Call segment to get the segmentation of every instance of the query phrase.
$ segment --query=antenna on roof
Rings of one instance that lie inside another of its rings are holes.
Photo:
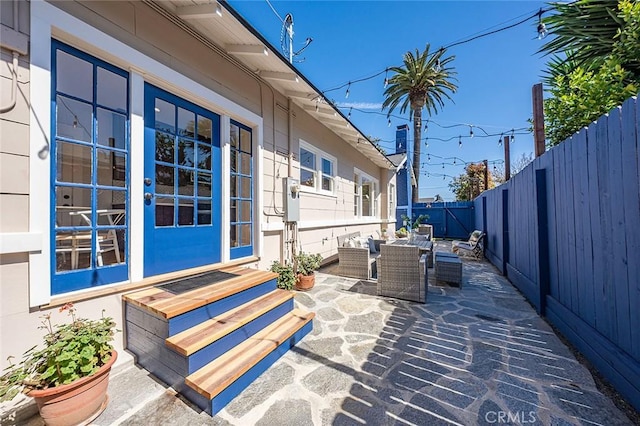
[[[294,30],[293,28],[294,22],[292,14],[288,13],[285,17],[283,21],[283,25],[281,35],[281,45],[282,53],[288,58],[289,62],[293,64],[294,58],[303,52],[311,43],[313,39],[309,37],[305,40],[305,45],[299,50],[294,52],[293,46]]]

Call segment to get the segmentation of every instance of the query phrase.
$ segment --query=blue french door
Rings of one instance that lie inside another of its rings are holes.
[[[221,258],[221,171],[220,148],[220,116],[149,84],[145,84],[145,120],[144,209],[144,275],[149,276],[219,262]]]

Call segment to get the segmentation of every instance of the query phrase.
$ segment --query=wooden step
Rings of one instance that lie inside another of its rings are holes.
[[[232,349],[187,377],[186,384],[207,399],[211,400],[223,391],[235,381],[266,357],[277,348],[313,319],[315,313],[308,313],[295,309],[289,313]]]
[[[293,293],[285,290],[278,289],[226,312],[225,313],[166,339],[166,345],[180,354],[188,356],[249,323],[262,315],[293,298]]]
[[[172,318],[240,292],[246,290],[270,280],[276,279],[278,275],[272,272],[239,267],[235,267],[220,270],[239,275],[227,280],[200,287],[190,291],[179,294],[173,294],[160,288],[153,287],[122,296],[125,301],[151,312],[156,315],[166,319]]]

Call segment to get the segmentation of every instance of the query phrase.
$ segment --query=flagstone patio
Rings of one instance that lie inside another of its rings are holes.
[[[335,264],[317,273],[316,285],[310,292],[295,294],[296,303],[317,313],[313,332],[278,361],[214,418],[210,417],[185,401],[142,369],[132,366],[112,377],[109,393],[111,401],[107,409],[93,424],[100,425],[184,425],[207,424],[262,425],[396,424],[419,425],[531,424],[536,425],[624,425],[632,423],[611,401],[597,390],[591,375],[532,308],[519,292],[487,262],[464,261],[462,288],[430,286],[426,305],[376,296],[376,283],[334,276]],[[447,248],[440,242],[435,249]]]

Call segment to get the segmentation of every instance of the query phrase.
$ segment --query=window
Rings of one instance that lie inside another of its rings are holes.
[[[127,231],[129,146],[128,123],[129,88],[128,73],[63,43],[52,41],[52,109],[53,139],[51,156],[52,166],[51,228],[52,294],[58,294],[124,280],[128,278],[127,257],[128,235]]]
[[[388,218],[392,218],[395,217],[395,212],[396,208],[395,204],[396,196],[395,189],[395,185],[393,184],[389,184],[388,197],[389,197],[388,202],[389,211],[388,212]]]
[[[230,234],[231,258],[233,259],[253,254],[253,177],[252,154],[252,133],[251,129],[232,120],[230,133]]]
[[[335,171],[337,162],[336,158],[303,141],[300,141],[300,183],[302,187],[310,191],[328,194],[334,194],[335,190]]]
[[[362,172],[356,170],[354,173],[354,216],[359,217],[378,217],[378,181]]]

